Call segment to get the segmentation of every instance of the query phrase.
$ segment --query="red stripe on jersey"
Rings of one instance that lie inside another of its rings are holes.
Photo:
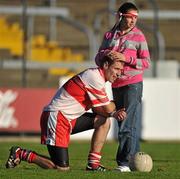
[[[90,95],[94,96],[94,100],[92,97],[91,100],[93,104],[96,104],[105,103],[109,101],[109,99],[107,95],[106,94],[105,89],[101,91],[95,90],[88,88],[88,90],[91,94]]]
[[[109,102],[109,99],[107,98],[99,98],[101,99],[97,99],[92,101],[93,105],[103,103]]]
[[[100,90],[98,90],[94,88],[90,88],[86,86],[85,88],[84,85],[82,81],[78,78],[74,78],[74,81],[80,86],[90,93],[89,95],[92,96],[94,96],[94,99],[90,97],[91,101],[93,105],[96,104],[105,103],[109,101],[108,97],[106,93],[105,88],[103,88]]]
[[[100,90],[89,88],[86,89],[93,94],[101,95],[106,96],[106,93],[104,88],[101,90]]]
[[[85,109],[86,110],[90,109],[92,106],[92,104],[86,91],[86,89],[80,79],[76,77],[77,78],[74,78],[69,81],[63,86],[66,91],[81,104]]]

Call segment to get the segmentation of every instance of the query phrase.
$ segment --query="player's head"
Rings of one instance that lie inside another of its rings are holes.
[[[135,4],[134,4],[130,2],[125,2],[127,3],[124,3],[119,7],[118,12],[124,14],[128,13],[128,11],[133,10],[137,12],[138,14],[138,9]]]
[[[122,4],[119,8],[117,12],[117,18],[119,21],[119,22],[121,25],[122,26],[127,29],[130,28],[134,27],[136,24],[138,16],[138,9],[135,4],[134,4],[130,2],[125,2],[127,3]]]
[[[118,59],[114,58],[113,58],[109,55],[108,54],[106,55],[100,60],[99,65],[99,66],[103,71],[105,78],[105,80],[110,82],[113,83],[121,74],[123,67],[124,63]]]

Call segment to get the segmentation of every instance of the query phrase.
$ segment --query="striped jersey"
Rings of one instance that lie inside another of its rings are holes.
[[[49,104],[44,108],[44,111],[59,111],[63,114],[66,119],[71,120],[78,118],[88,110],[93,107],[101,106],[106,105],[110,103],[110,101],[105,90],[105,80],[104,75],[101,69],[99,68],[90,68],[86,70],[75,76],[66,82],[56,93]]]
[[[104,36],[103,41],[100,48],[98,53],[96,56],[95,61],[98,66],[99,62],[102,58],[102,56],[112,50],[117,51],[124,54],[126,58],[126,60],[123,71],[122,72],[122,76],[115,81],[112,85],[114,88],[123,86],[139,82],[143,80],[143,71],[148,68],[149,68],[150,64],[150,56],[147,43],[144,35],[141,30],[136,27],[135,26],[132,30],[127,33],[123,35],[122,36],[120,30],[117,29],[106,32]]]

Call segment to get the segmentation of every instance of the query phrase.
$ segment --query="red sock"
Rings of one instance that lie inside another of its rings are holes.
[[[37,155],[36,153],[32,152],[29,154],[28,161],[30,163],[31,163],[36,159]]]
[[[23,149],[21,151],[21,155],[20,156],[21,160],[26,161],[30,163],[32,163],[36,158],[37,154],[34,152],[29,150]]]
[[[100,153],[94,152],[90,152],[88,156],[88,163],[91,167],[95,169],[96,168],[100,165],[100,161],[101,157]]]

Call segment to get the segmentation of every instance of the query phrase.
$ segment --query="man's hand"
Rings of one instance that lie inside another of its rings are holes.
[[[125,113],[125,108],[122,108],[118,110],[113,113],[112,117],[116,118],[118,121],[122,121],[126,119],[127,115],[126,111]]]

